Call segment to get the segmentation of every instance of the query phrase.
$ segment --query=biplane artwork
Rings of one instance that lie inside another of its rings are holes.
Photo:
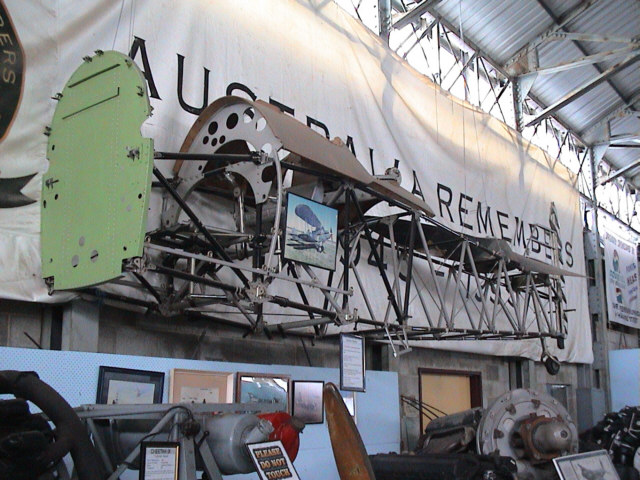
[[[116,52],[98,52],[78,67],[59,96],[48,142],[49,171],[44,175],[42,201],[42,273],[51,291],[71,290],[167,315],[185,314],[231,323],[270,335],[295,330],[323,336],[348,328],[373,339],[389,342],[396,355],[410,350],[412,340],[455,339],[556,339],[561,347],[567,332],[567,305],[563,290],[563,277],[574,274],[560,267],[557,234],[550,230],[551,264],[514,252],[505,240],[462,235],[435,220],[433,211],[422,198],[401,187],[399,173],[393,168],[378,176],[370,174],[340,140],[331,141],[268,103],[230,96],[216,100],[202,111],[177,152],[154,151],[152,139],[141,137],[140,128],[151,112],[144,77],[132,60]]]
[[[337,229],[337,221],[338,211],[329,207],[294,194],[290,193],[287,196],[287,212],[285,236],[285,246],[283,254],[285,259],[335,271],[337,247],[334,234]]]

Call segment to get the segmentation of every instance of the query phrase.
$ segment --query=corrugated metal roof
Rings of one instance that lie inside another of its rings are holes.
[[[532,40],[552,27],[574,9],[593,0],[442,0],[431,7],[431,12],[439,14],[451,24],[461,28],[462,36],[478,47],[500,67],[504,67],[512,57]],[[609,79],[556,112],[556,116],[576,133],[581,136],[615,106],[622,105],[640,92],[640,60],[614,74]],[[636,0],[599,0],[566,24],[563,31],[640,39],[640,2]],[[542,108],[552,105],[569,93],[598,77],[602,72],[624,60],[624,55],[593,65],[589,65],[549,75],[538,75],[530,94],[542,103]],[[572,41],[563,40],[544,42],[538,49],[539,66],[544,67],[571,61],[584,56],[618,49],[626,45],[614,42]],[[606,155],[607,160],[618,169],[640,158],[640,149],[609,148]],[[640,121],[636,116],[611,122],[611,135],[640,132]],[[640,101],[635,103],[635,108],[640,109]],[[639,177],[635,183],[640,186]]]

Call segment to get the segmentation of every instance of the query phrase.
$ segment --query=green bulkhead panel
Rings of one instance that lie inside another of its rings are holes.
[[[47,153],[50,168],[43,178],[41,209],[41,241],[42,275],[57,290],[80,288],[109,281],[121,275],[123,260],[142,255],[153,164],[153,140],[141,137],[140,128],[151,112],[144,76],[133,61],[124,54],[108,50],[87,58],[73,74],[59,97],[50,131]]]

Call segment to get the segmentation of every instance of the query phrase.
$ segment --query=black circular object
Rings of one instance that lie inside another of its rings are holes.
[[[238,124],[239,118],[237,114],[235,113],[231,113],[233,114],[229,115],[226,121],[226,125],[228,129],[232,129]]]

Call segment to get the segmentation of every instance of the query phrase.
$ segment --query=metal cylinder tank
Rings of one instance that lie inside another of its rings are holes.
[[[246,448],[246,444],[267,441],[270,433],[274,430],[271,423],[251,414],[226,414],[213,416],[205,421],[205,429],[210,433],[207,437],[207,442],[213,454],[220,471],[225,475],[251,472],[255,471],[255,467]]]

